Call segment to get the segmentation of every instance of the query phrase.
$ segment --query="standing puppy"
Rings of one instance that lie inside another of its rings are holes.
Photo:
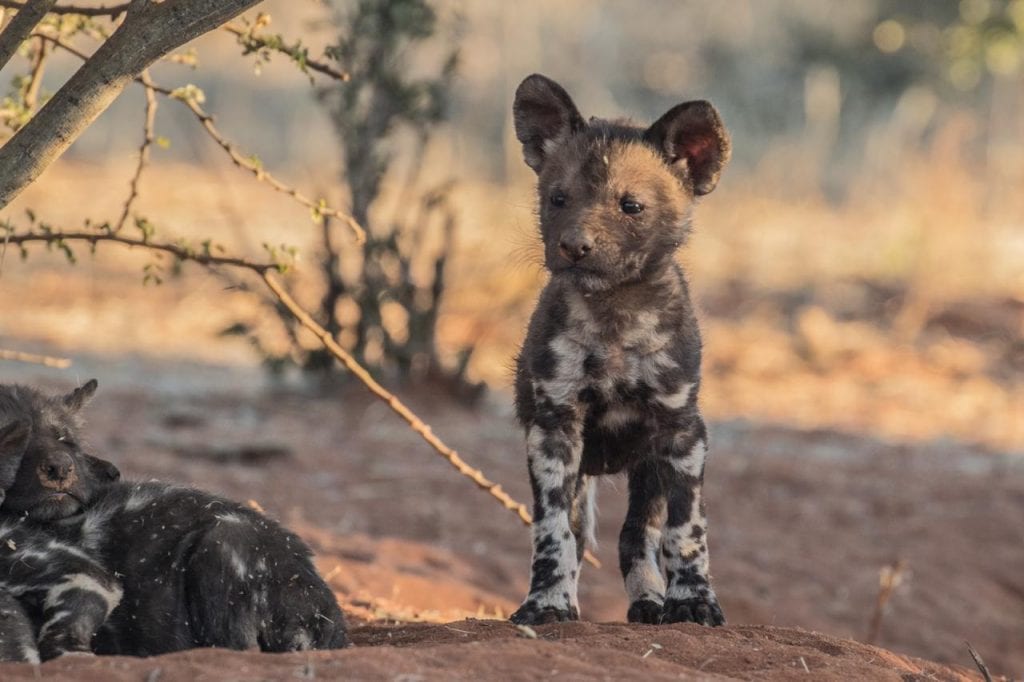
[[[725,620],[710,582],[702,486],[708,434],[697,407],[702,345],[685,278],[673,255],[687,238],[695,198],[713,190],[730,153],[729,139],[717,111],[704,100],[677,105],[646,130],[623,121],[584,120],[563,87],[541,75],[531,75],[520,84],[514,100],[514,123],[526,162],[538,175],[540,227],[550,280],[542,293],[517,362],[515,407],[526,432],[529,471],[534,500],[533,553],[530,592],[511,620],[525,624],[578,619],[577,583],[584,550],[593,533],[593,478],[625,471],[629,478],[629,507],[619,542],[620,564],[629,602],[628,621],[650,623],[694,622],[720,626]]]

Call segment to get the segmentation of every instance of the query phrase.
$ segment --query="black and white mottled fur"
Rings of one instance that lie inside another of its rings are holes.
[[[0,614],[11,613],[9,618],[0,617],[0,655],[13,660],[35,660],[24,645],[26,620],[38,635],[38,657],[44,660],[69,650],[114,654],[151,655],[202,646],[279,651],[345,647],[345,622],[334,596],[312,565],[310,549],[296,536],[250,508],[195,489],[152,482],[138,483],[116,482],[117,467],[83,452],[79,445],[77,411],[95,392],[95,381],[62,398],[48,397],[28,387],[0,386],[0,489],[5,495],[0,511]]]
[[[534,74],[517,89],[513,118],[526,161],[538,174],[541,232],[551,278],[540,297],[518,359],[515,385],[517,414],[526,432],[528,464],[534,500],[533,553],[529,594],[511,619],[519,624],[578,619],[577,587],[583,554],[594,532],[594,477],[625,471],[629,480],[629,507],[619,542],[620,566],[630,604],[627,616],[631,622],[666,623],[689,621],[718,626],[725,622],[710,580],[702,486],[707,449],[707,431],[697,406],[700,381],[701,340],[685,277],[673,257],[687,236],[694,197],[711,192],[729,155],[729,141],[716,111],[705,101],[676,106],[650,128],[593,119],[585,123],[568,94],[552,80]]]
[[[93,649],[100,654],[152,655],[196,647],[217,647],[279,651],[338,648],[346,646],[345,621],[334,596],[313,566],[310,550],[302,540],[272,520],[243,505],[195,489],[154,482],[123,482],[106,485],[82,515],[46,523],[44,529],[63,541],[79,545],[117,575],[124,591],[121,601],[97,633]]]
[[[29,526],[23,518],[2,514],[0,518],[0,660],[39,662],[70,652],[89,653],[93,635],[122,597],[121,586],[111,571],[76,544],[65,542],[50,533]],[[96,386],[92,383],[63,397],[47,397],[28,387],[0,385],[0,506],[18,508],[19,503],[31,499],[40,517],[51,518],[78,511],[100,485],[119,476],[115,466],[81,452],[72,435],[77,426],[75,414]]]

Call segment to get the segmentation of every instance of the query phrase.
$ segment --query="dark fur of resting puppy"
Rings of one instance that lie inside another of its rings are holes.
[[[93,381],[61,399],[49,398],[29,388],[0,386],[0,394],[10,403],[21,404],[29,418],[10,418],[17,410],[0,411],[0,429],[4,423],[29,423],[28,442],[19,444],[16,432],[0,449],[0,464],[20,453],[21,460],[0,511],[0,522],[22,536],[60,548],[71,548],[83,560],[94,562],[114,583],[109,587],[117,592],[116,606],[97,628],[92,644],[97,653],[150,655],[203,646],[280,651],[345,647],[347,642],[344,618],[332,593],[313,567],[310,550],[303,541],[273,521],[240,504],[195,489],[152,482],[114,482],[114,466],[83,453],[79,445],[77,411],[96,391]],[[47,545],[37,556],[38,564],[59,569],[68,557],[51,553]],[[41,617],[29,601],[18,599],[36,621]],[[77,618],[64,618],[80,629],[85,627]]]

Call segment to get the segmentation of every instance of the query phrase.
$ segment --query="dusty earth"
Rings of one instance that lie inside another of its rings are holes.
[[[147,659],[111,657],[61,659],[35,669],[28,664],[5,665],[4,680],[71,680],[93,682],[120,680],[220,682],[226,680],[298,679],[479,680],[532,680],[551,678],[566,680],[731,680],[738,679],[783,680],[798,677],[819,680],[973,680],[966,669],[935,664],[869,646],[803,630],[765,626],[740,626],[710,630],[695,625],[655,626],[580,623],[540,626],[528,636],[507,622],[466,620],[443,624],[367,625],[354,630],[355,647],[344,651],[289,654],[255,654],[216,650],[196,650]]]
[[[196,651],[147,660],[75,658],[31,667],[5,666],[2,679],[201,679],[361,678],[376,679],[530,679],[561,674],[570,678],[786,679],[811,674],[813,679],[956,679],[978,675],[964,642],[970,642],[996,674],[1020,678],[1024,666],[1024,458],[946,442],[899,445],[828,431],[801,431],[737,421],[713,424],[713,453],[707,476],[713,573],[731,627],[714,631],[693,626],[633,627],[621,624],[626,608],[613,550],[624,511],[624,482],[612,479],[602,485],[598,556],[605,566],[585,569],[580,595],[585,623],[548,626],[525,633],[502,621],[526,590],[529,550],[528,532],[511,514],[459,476],[387,410],[355,385],[319,394],[268,384],[258,371],[123,358],[76,357],[73,373],[5,363],[4,379],[66,388],[75,378],[101,377],[101,390],[88,412],[90,445],[133,478],[155,477],[191,483],[256,504],[301,532],[317,550],[318,564],[350,615],[356,648],[342,652],[288,655]],[[509,396],[497,391],[475,410],[452,404],[441,396],[404,389],[403,394],[447,441],[520,500],[528,500],[520,435],[512,422]],[[875,643],[898,654],[840,638],[868,640],[879,591],[880,571],[900,561],[900,579],[885,607]]]

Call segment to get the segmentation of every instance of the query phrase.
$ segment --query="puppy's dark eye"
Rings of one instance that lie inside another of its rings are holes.
[[[636,215],[640,213],[644,210],[644,206],[634,199],[627,197],[620,200],[620,207],[623,212],[630,215]]]
[[[559,207],[563,207],[567,204],[567,199],[566,195],[562,192],[554,192],[550,197],[550,202],[552,206]]]

